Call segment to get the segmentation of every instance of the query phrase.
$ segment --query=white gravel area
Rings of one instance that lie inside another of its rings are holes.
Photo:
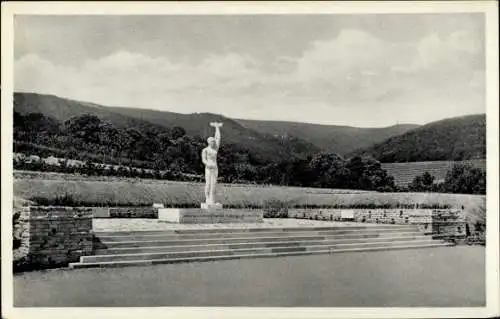
[[[251,228],[296,227],[341,226],[356,226],[354,225],[375,226],[379,224],[373,224],[350,222],[328,221],[324,221],[300,219],[284,219],[274,218],[272,219],[266,219],[261,223],[230,223],[208,224],[185,224],[169,223],[153,219],[93,219],[93,227],[94,231],[131,231],[154,230],[196,229],[210,229],[217,228],[221,229],[228,228]]]

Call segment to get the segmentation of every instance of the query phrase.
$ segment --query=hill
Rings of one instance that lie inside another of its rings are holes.
[[[392,137],[371,147],[355,151],[349,155],[369,155],[384,163],[416,162],[433,161],[457,161],[477,159],[484,159],[486,156],[486,118],[484,114],[457,117],[433,122],[397,136]]]
[[[402,124],[381,128],[362,128],[347,126],[325,125],[305,123],[278,121],[263,121],[238,119],[236,121],[246,127],[261,133],[283,138],[289,135],[295,136],[303,140],[310,142],[323,151],[330,151],[341,155],[345,155],[357,149],[371,146],[376,143],[382,142],[388,138],[402,134],[419,126],[412,124]]]
[[[22,115],[38,113],[61,122],[68,120],[72,117],[84,114],[93,114],[104,120],[109,121],[118,127],[125,128],[141,126],[158,126],[166,128],[183,127],[188,135],[206,137],[213,133],[213,129],[207,125],[210,121],[224,121],[223,136],[224,141],[246,148],[266,160],[278,160],[283,157],[294,156],[300,157],[316,153],[320,150],[313,145],[292,135],[285,139],[277,138],[267,134],[262,134],[245,127],[233,120],[219,115],[207,113],[193,114],[183,114],[142,109],[117,107],[108,107],[86,102],[75,101],[54,96],[32,93],[14,93],[14,111]]]

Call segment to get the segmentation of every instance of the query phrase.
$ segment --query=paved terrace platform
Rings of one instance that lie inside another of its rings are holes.
[[[139,307],[182,306],[201,307],[214,306],[231,307],[235,306],[246,307],[484,307],[486,299],[485,292],[485,247],[460,246],[429,249],[368,252],[349,254],[340,254],[219,261],[203,263],[169,264],[146,267],[100,268],[69,270],[61,269],[15,274],[14,279],[14,303],[16,307]]]
[[[253,228],[259,228],[304,227],[342,227],[357,226],[361,225],[366,226],[380,226],[380,224],[361,223],[345,221],[324,221],[300,219],[282,218],[267,218],[261,223],[240,223],[234,224],[230,223],[224,224],[183,224],[160,222],[155,219],[93,219],[93,229],[97,232],[124,231],[138,231],[161,230],[199,229],[230,229]]]

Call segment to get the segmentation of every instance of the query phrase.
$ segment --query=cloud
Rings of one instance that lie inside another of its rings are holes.
[[[297,81],[303,81],[310,90],[332,90],[342,103],[369,103],[396,94],[401,97],[401,90],[411,90],[416,92],[408,96],[433,91],[432,83],[439,83],[443,80],[459,84],[462,82],[472,80],[476,71],[485,66],[480,64],[482,51],[479,43],[472,33],[465,31],[458,31],[441,40],[436,34],[431,34],[414,43],[391,43],[380,39],[361,30],[343,30],[337,37],[329,41],[314,42],[297,61],[297,67],[293,75]]]
[[[467,31],[462,30],[453,33],[443,39],[439,38],[435,33],[422,39],[416,44],[416,49],[418,53],[415,58],[409,69],[412,72],[423,70],[436,70],[436,68],[450,72],[459,71],[464,72],[475,68],[476,61],[481,55],[483,51],[477,37],[473,34]]]
[[[166,56],[154,57],[135,52],[120,51],[98,58],[88,60],[77,66],[57,65],[35,54],[24,55],[15,62],[15,90],[54,94],[65,97],[110,105],[130,106],[161,109],[180,112],[216,112],[235,117],[254,117],[325,122],[325,112],[331,110],[337,120],[347,119],[352,122],[356,119],[363,123],[372,123],[375,117],[382,126],[395,120],[411,122],[427,120],[444,113],[433,108],[439,106],[448,112],[471,113],[484,111],[484,66],[482,44],[469,31],[457,31],[445,37],[429,34],[415,42],[389,42],[362,30],[344,29],[333,39],[312,42],[298,57],[278,57],[270,61],[260,61],[249,55],[233,53],[211,55],[197,63],[180,60],[172,61]],[[407,106],[416,108],[426,104],[426,114],[406,110]],[[364,108],[366,112],[353,112],[356,108]],[[383,116],[390,118],[383,123]]]

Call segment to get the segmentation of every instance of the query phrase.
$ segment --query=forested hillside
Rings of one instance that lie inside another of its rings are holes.
[[[392,137],[383,142],[368,148],[355,151],[350,155],[366,155],[371,156],[384,163],[416,162],[433,161],[457,161],[486,158],[486,119],[485,114],[480,114],[447,119],[431,123],[420,127],[398,136]]]

